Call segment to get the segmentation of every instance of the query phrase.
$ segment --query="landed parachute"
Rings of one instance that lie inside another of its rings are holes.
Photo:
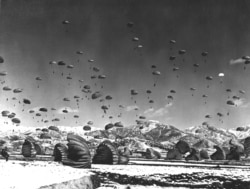
[[[65,148],[60,150],[60,146],[59,148],[59,152],[61,152],[61,156],[64,157],[68,157],[66,158],[62,158],[62,161],[63,165],[72,166],[70,167],[77,168],[91,168],[91,157],[88,145],[87,146],[86,140],[79,136],[80,135],[68,134],[67,139],[68,143],[67,144],[68,148],[67,152]]]
[[[114,164],[118,164],[119,160],[119,156],[118,151],[114,145],[113,144],[113,143],[107,140],[106,140],[99,144],[99,147],[98,145],[97,149],[92,161],[94,165],[95,164],[110,164],[110,165]]]

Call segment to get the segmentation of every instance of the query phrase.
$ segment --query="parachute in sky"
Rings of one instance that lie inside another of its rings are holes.
[[[158,76],[162,75],[161,74],[161,72],[159,71],[153,71],[152,74],[155,78],[154,85],[153,86],[155,87],[157,83]]]

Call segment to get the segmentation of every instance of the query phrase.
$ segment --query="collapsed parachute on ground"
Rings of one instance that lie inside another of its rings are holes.
[[[67,152],[68,150],[66,145],[61,143],[57,143],[55,146],[53,151],[54,161],[59,161],[59,162],[63,161],[67,159],[67,154],[68,156]]]
[[[35,145],[34,147],[35,140],[31,137],[27,137],[24,142],[22,146],[22,150],[21,151],[23,156],[26,157],[35,157],[36,155]]]
[[[97,149],[92,161],[94,165],[95,164],[110,164],[110,165],[114,164],[118,164],[119,160],[119,156],[118,151],[114,145],[113,144],[113,143],[107,140],[106,140],[99,144],[99,147],[98,145]]]
[[[85,140],[81,137],[77,135],[72,134],[68,134],[67,139],[68,143],[67,144],[68,148],[63,144],[57,144],[55,147],[54,151],[55,161],[62,161],[63,165],[72,166],[70,167],[77,168],[91,168],[91,157],[90,153],[89,148]]]

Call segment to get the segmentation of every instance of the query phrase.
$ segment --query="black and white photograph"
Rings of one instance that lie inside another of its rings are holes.
[[[250,189],[250,0],[0,0],[0,184],[0,189],[192,189]]]

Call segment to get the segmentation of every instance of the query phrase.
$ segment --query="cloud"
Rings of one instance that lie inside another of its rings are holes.
[[[128,112],[135,110],[137,107],[138,109],[140,108],[136,105],[129,105],[131,106],[127,106],[125,110]]]
[[[247,102],[245,98],[241,98],[241,99],[232,100],[234,103],[235,107],[242,108],[248,108],[250,106],[250,102]]]
[[[236,60],[232,59],[230,60],[229,64],[232,65],[245,63],[245,59],[239,58],[238,59],[234,59]]]
[[[160,117],[165,115],[168,114],[169,110],[168,110],[173,104],[172,102],[165,105],[165,106],[160,108],[156,110],[152,109],[148,109],[143,113],[147,114],[147,117],[151,117],[149,118],[156,117]]]
[[[80,111],[77,109],[73,109],[70,107],[62,107],[57,110],[57,114],[64,114],[63,111],[63,110],[67,110],[69,114],[70,113],[77,113]]]
[[[144,114],[147,114],[154,111],[154,108],[150,108],[146,110],[145,109]]]

